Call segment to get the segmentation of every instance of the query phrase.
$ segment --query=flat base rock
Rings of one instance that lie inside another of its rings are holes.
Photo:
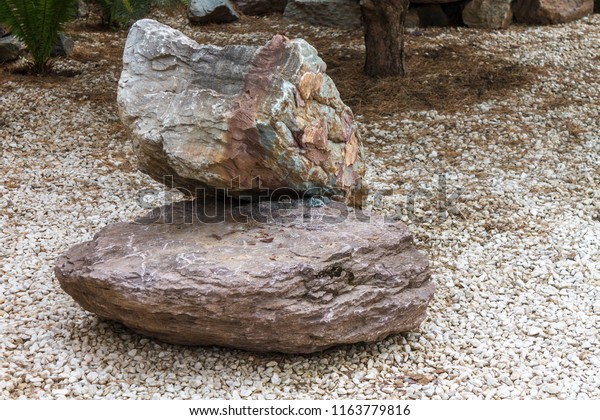
[[[107,226],[90,241],[74,247],[58,259],[55,272],[62,288],[84,308],[104,318],[115,320],[138,332],[167,342],[188,345],[217,345],[264,352],[310,353],[341,344],[378,341],[389,335],[415,329],[425,319],[427,306],[434,293],[427,258],[413,247],[411,234],[403,224],[379,221],[337,202],[324,203],[326,199],[311,198],[311,200],[228,205],[212,200],[200,206],[200,201],[186,201],[156,209],[144,218],[132,223],[120,223]]]

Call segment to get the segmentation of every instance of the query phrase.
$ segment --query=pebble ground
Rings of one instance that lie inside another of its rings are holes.
[[[130,398],[145,399],[232,398],[491,399],[520,398],[599,399],[600,387],[600,14],[573,23],[549,27],[512,27],[505,31],[480,31],[465,29],[423,30],[422,39],[433,46],[451,43],[507,58],[512,64],[540,67],[545,73],[502,98],[470,103],[456,111],[430,110],[407,111],[372,120],[359,116],[370,167],[368,179],[374,192],[369,205],[377,213],[405,221],[414,233],[418,247],[430,256],[437,292],[426,320],[418,331],[391,337],[379,343],[348,346],[309,356],[262,355],[219,348],[195,348],[170,345],[147,339],[83,311],[59,286],[52,272],[56,257],[110,223],[130,220],[143,212],[136,200],[143,188],[161,188],[135,169],[135,161],[113,101],[120,63],[105,59],[97,49],[122,47],[125,33],[78,33],[78,59],[55,64],[82,72],[74,77],[37,78],[0,75],[0,356],[0,398]],[[233,35],[232,41],[264,43],[269,33]],[[206,41],[224,42],[215,28],[201,34]],[[162,19],[195,34],[182,20],[158,15]]]

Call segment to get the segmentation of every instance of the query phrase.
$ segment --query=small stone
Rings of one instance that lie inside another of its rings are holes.
[[[273,385],[277,385],[281,384],[281,380],[279,376],[277,374],[273,374],[271,378],[271,383],[275,384]]]
[[[549,394],[554,395],[555,395],[561,392],[561,388],[555,384],[545,384],[542,388],[543,391]]]
[[[528,335],[530,336],[534,336],[538,335],[544,331],[540,328],[536,327],[530,327],[528,330]]]
[[[247,397],[253,394],[253,390],[249,388],[242,388],[240,391],[240,396],[243,397]]]
[[[91,383],[95,383],[93,382],[97,381],[99,374],[95,372],[90,372],[86,375],[86,379]]]
[[[505,385],[502,385],[498,390],[498,396],[501,398],[509,398],[511,395],[509,388]]]

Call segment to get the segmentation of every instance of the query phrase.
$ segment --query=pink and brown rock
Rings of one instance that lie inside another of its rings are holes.
[[[200,45],[176,30],[152,20],[145,19],[135,23],[131,29],[125,46],[123,71],[119,82],[118,99],[122,118],[131,131],[140,169],[157,180],[194,193],[199,189],[225,189],[234,196],[258,194],[257,177],[262,188],[280,192],[318,192],[324,195],[342,195],[346,201],[360,204],[367,189],[362,179],[365,168],[361,143],[352,112],[342,101],[333,82],[326,74],[326,66],[312,46],[300,39],[292,40],[277,35],[263,47]]]
[[[555,24],[564,23],[576,20],[593,12],[594,4],[594,0],[517,0],[514,4],[513,8],[516,21],[520,23],[537,24]]]
[[[135,223],[118,223],[106,227],[90,241],[72,248],[57,261],[55,272],[62,288],[85,309],[102,317],[117,321],[138,332],[167,342],[190,345],[217,345],[256,351],[295,353],[310,353],[341,344],[379,341],[388,335],[416,329],[426,317],[426,308],[434,293],[427,258],[414,248],[411,234],[403,224],[370,220],[366,214],[350,209],[340,202],[310,205],[314,198],[305,202],[267,202],[251,205],[226,205],[209,200],[206,208],[195,201],[179,202],[170,207],[159,208]]]

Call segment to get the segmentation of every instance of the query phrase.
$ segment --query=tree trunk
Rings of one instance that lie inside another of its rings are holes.
[[[365,29],[365,39],[366,53],[365,72],[370,76],[376,77],[397,76],[403,76],[405,72],[404,65],[404,42],[403,35],[405,19],[408,10],[409,0],[361,0],[361,6]]]

